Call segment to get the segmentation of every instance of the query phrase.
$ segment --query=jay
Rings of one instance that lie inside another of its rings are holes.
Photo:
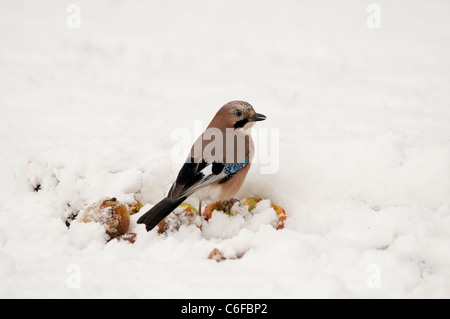
[[[168,193],[167,197],[163,199],[147,212],[139,218],[138,223],[146,225],[147,232],[151,230],[184,201],[193,194],[200,199],[200,209],[202,200],[218,201],[232,198],[240,189],[250,168],[254,153],[254,145],[251,135],[251,128],[255,122],[265,120],[266,116],[255,112],[254,108],[249,103],[242,101],[232,101],[220,108],[206,129],[193,145],[189,154],[176,179]]]

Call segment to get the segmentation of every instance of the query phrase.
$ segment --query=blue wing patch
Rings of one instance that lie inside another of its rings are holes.
[[[225,174],[230,175],[234,174],[247,165],[249,161],[249,156],[247,156],[244,162],[240,163],[226,165],[224,169]]]

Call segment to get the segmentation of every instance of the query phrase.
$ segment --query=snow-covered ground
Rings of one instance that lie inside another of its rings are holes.
[[[75,297],[186,298],[209,297],[256,298],[327,297],[374,298],[389,297],[450,298],[450,1],[442,0],[421,1],[415,0],[379,1],[381,29],[367,28],[367,6],[375,1],[362,0],[324,1],[280,1],[158,0],[120,1],[0,0],[0,297]],[[221,105],[236,99],[246,100],[269,119],[258,124],[257,151],[266,148],[272,134],[279,130],[279,145],[272,144],[271,162],[278,161],[279,169],[273,174],[260,174],[265,161],[255,163],[238,197],[255,196],[268,198],[286,209],[288,217],[284,230],[276,230],[264,221],[269,207],[261,207],[262,217],[244,221],[218,215],[205,231],[192,226],[160,236],[135,223],[140,214],[132,217],[131,231],[138,233],[136,244],[114,241],[107,243],[100,225],[74,222],[69,230],[64,223],[65,217],[107,196],[126,200],[135,194],[145,205],[143,212],[164,197],[181,166],[174,153],[176,132],[185,131],[193,139],[200,120],[204,128]],[[73,2],[81,9],[81,29],[67,27],[68,7]],[[207,259],[214,247],[231,256],[246,252],[242,258],[218,263]]]

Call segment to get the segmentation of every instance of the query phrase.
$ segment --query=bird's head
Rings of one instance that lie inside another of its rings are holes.
[[[256,121],[262,121],[267,118],[262,114],[256,113],[252,105],[247,102],[243,101],[233,101],[224,105],[217,113],[210,125],[210,127],[220,127],[233,128],[237,129],[242,128],[245,130],[251,128]]]

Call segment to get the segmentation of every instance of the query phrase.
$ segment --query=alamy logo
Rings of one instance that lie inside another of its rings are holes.
[[[371,29],[377,29],[381,28],[381,9],[379,5],[377,4],[370,4],[367,8],[366,10],[369,15],[367,18],[366,23],[368,28]]]
[[[81,288],[81,267],[76,264],[72,264],[67,267],[66,271],[71,274],[67,277],[66,283],[68,288],[73,289],[77,289]]]
[[[176,162],[202,161],[202,159],[206,159],[210,162],[231,163],[243,163],[249,161],[248,156],[250,153],[251,163],[259,164],[261,174],[275,174],[279,168],[279,150],[280,134],[278,128],[252,128],[252,138],[254,142],[254,150],[249,143],[249,136],[237,133],[234,129],[227,129],[225,133],[216,128],[212,128],[206,129],[203,133],[201,121],[194,121],[194,135],[188,128],[177,128],[172,133],[172,140],[176,141],[171,153],[172,160]],[[201,138],[195,140],[196,136],[201,136]],[[186,158],[187,153],[191,156]]]
[[[369,289],[377,289],[381,288],[381,269],[379,265],[375,264],[368,265],[367,272],[369,274],[366,281],[366,284]]]
[[[77,4],[71,4],[67,6],[66,12],[69,14],[66,21],[67,28],[72,29],[80,29],[81,27],[81,9],[79,5]]]

